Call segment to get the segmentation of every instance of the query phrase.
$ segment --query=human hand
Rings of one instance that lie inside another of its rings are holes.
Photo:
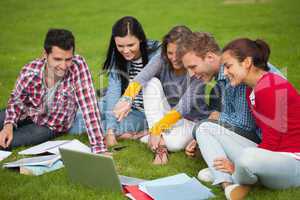
[[[186,146],[185,151],[185,153],[187,156],[194,157],[196,152],[197,141],[194,139]]]
[[[223,172],[231,174],[233,174],[233,173],[235,169],[234,164],[229,160],[225,158],[218,158],[214,160],[213,165],[215,169],[220,171]]]
[[[208,119],[211,120],[217,120],[215,121],[219,120],[220,116],[220,112],[216,111],[214,111],[209,115]]]
[[[121,121],[128,115],[131,110],[131,104],[129,102],[125,101],[119,101],[115,106],[113,110],[114,115],[117,119],[117,121]]]
[[[149,138],[148,144],[152,151],[155,151],[158,147],[161,140],[161,136],[160,135],[156,136],[157,135],[151,135],[150,133]]]
[[[6,124],[0,132],[0,146],[4,148],[10,147],[8,146],[11,144],[13,137],[13,125],[11,124]]]

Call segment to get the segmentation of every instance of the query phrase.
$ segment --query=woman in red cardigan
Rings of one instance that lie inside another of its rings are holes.
[[[232,182],[222,184],[225,189],[225,194],[228,199],[243,199],[249,190],[249,186],[259,181],[263,185],[269,188],[280,189],[300,186],[300,96],[297,90],[288,81],[279,75],[269,72],[267,66],[270,50],[268,44],[261,40],[252,40],[245,38],[241,38],[231,42],[224,47],[222,57],[222,61],[225,70],[225,74],[229,79],[232,86],[241,84],[245,84],[249,87],[246,95],[249,107],[256,121],[257,126],[261,131],[261,142],[258,146],[254,146],[250,143],[243,141],[243,144],[238,141],[233,139],[229,140],[224,136],[217,136],[213,137],[222,145],[227,157],[214,160],[213,164],[215,169],[222,172],[232,174]],[[235,152],[231,151],[234,145]]]

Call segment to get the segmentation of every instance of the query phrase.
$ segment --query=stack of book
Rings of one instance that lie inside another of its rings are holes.
[[[59,148],[69,149],[84,152],[91,152],[90,148],[86,145],[75,139],[73,140],[65,140],[49,141],[29,148],[19,152],[18,155],[35,155],[34,157],[24,158],[12,162],[4,163],[2,167],[5,168],[18,168],[21,174],[32,175],[39,175],[59,169],[64,167],[59,151]]]

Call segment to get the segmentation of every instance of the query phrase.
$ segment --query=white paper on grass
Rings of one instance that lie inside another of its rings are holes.
[[[5,167],[9,168],[12,167],[31,166],[35,166],[37,165],[50,167],[57,161],[62,157],[59,155],[48,155],[46,156],[40,156],[28,158],[24,158],[13,162],[6,163],[2,166]]]
[[[140,184],[139,185],[139,189],[145,193],[148,194],[147,188],[145,187],[150,186],[156,186],[173,185],[182,184],[192,179],[187,175],[185,173],[181,173],[176,175],[163,178],[157,179],[151,181],[147,181]]]
[[[60,154],[59,149],[60,148],[71,150],[79,151],[80,152],[91,153],[91,149],[86,145],[82,143],[76,139],[75,139],[71,141],[70,141],[59,146],[55,148],[50,149],[46,152],[52,153],[58,155]]]
[[[11,155],[12,152],[0,150],[0,161],[4,160],[6,158]]]
[[[36,155],[48,152],[48,150],[52,149],[53,148],[57,148],[65,143],[70,142],[70,140],[59,140],[55,141],[48,141],[35,146],[29,148],[19,152],[18,154],[23,155]]]
[[[18,153],[21,155],[36,155],[44,153],[52,153],[57,155],[61,154],[59,152],[59,148],[61,148],[73,150],[90,153],[91,152],[90,148],[86,145],[82,143],[76,139],[72,140],[66,140],[48,141],[43,143],[29,148]]]

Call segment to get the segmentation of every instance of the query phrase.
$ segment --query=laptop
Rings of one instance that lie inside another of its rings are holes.
[[[64,164],[71,181],[82,184],[87,186],[94,187],[101,189],[107,189],[111,191],[122,191],[122,185],[138,185],[143,182],[147,181],[147,180],[131,177],[120,175],[117,174],[113,159],[112,157],[107,156],[103,155],[77,151],[64,148],[59,148],[60,153]]]
[[[106,190],[122,192],[122,188],[121,183],[116,171],[113,159],[112,157],[102,155],[83,152],[60,148],[59,150],[64,164],[68,174],[72,182],[82,184],[88,186]]]

